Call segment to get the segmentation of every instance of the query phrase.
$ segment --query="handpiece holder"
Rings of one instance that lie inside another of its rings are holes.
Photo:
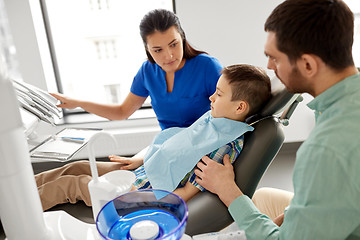
[[[289,124],[289,120],[299,103],[303,101],[303,99],[302,95],[297,95],[296,99],[292,103],[287,109],[287,110],[283,112],[279,119],[281,123],[285,126],[288,126]]]
[[[33,174],[28,147],[23,129],[19,108],[15,93],[11,81],[5,78],[0,73],[0,106],[5,116],[0,127],[0,217],[7,239],[16,240],[49,240],[72,239],[99,239],[99,235],[94,224],[88,224],[76,219],[63,211],[55,211],[43,212],[40,199]]]

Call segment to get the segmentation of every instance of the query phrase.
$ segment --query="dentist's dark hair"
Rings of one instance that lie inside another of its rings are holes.
[[[286,0],[273,10],[265,24],[265,32],[275,32],[277,48],[282,52],[286,54],[292,63],[304,54],[313,54],[321,58],[323,62],[333,69],[338,70],[354,65],[352,54],[354,23],[354,18],[353,14],[347,5],[342,0]]]
[[[172,12],[168,10],[162,9],[155,9],[146,14],[141,21],[139,28],[140,28],[140,34],[145,47],[146,53],[148,60],[152,63],[156,63],[152,57],[147,48],[147,36],[151,35],[157,31],[162,32],[166,31],[174,25],[181,36],[183,44],[183,57],[186,59],[190,59],[199,55],[207,52],[196,50],[190,45],[186,39],[185,33],[180,24],[179,18]]]

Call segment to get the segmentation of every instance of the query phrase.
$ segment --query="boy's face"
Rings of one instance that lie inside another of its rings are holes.
[[[215,118],[221,118],[221,117],[240,121],[244,121],[248,110],[248,104],[245,102],[240,100],[232,101],[232,90],[231,86],[226,78],[223,74],[219,79],[217,85],[215,93],[211,96],[209,98],[211,102],[211,115]]]

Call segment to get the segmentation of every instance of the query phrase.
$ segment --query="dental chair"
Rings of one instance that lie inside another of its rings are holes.
[[[284,141],[284,137],[282,125],[288,125],[288,120],[292,114],[298,103],[302,101],[301,95],[295,95],[284,90],[276,92],[266,106],[256,115],[250,117],[246,121],[255,128],[253,132],[246,133],[243,150],[234,164],[234,169],[236,177],[236,181],[242,192],[251,198],[256,189],[259,182],[264,173],[280,149]],[[231,224],[233,220],[226,207],[217,196],[209,192],[201,192],[188,201],[189,216],[185,233],[191,236],[199,234],[219,231]],[[53,207],[50,211],[63,210],[82,221],[89,223],[93,223],[92,209],[81,202],[74,204],[64,204]]]
[[[251,198],[254,193],[261,178],[283,144],[284,140],[284,135],[282,125],[288,125],[288,121],[299,102],[303,99],[301,95],[289,93],[284,89],[272,94],[272,97],[266,106],[257,114],[248,118],[246,122],[250,124],[254,127],[254,131],[246,133],[245,136],[243,149],[234,164],[235,180],[237,184],[244,194]],[[226,207],[215,194],[206,191],[199,193],[187,202],[189,215],[185,233],[191,236],[202,233],[217,232],[231,224],[233,220]]]

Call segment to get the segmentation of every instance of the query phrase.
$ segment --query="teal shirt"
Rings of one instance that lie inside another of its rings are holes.
[[[327,239],[360,239],[360,74],[358,73],[343,80],[325,91],[310,102],[307,106],[315,111],[316,122],[315,127],[308,138],[302,145],[297,152],[293,175],[294,197],[289,207],[285,213],[284,221],[281,227],[277,227],[269,218],[259,212],[247,196],[242,196],[238,198],[230,205],[229,210],[239,228],[245,231],[248,240],[255,239]]]

